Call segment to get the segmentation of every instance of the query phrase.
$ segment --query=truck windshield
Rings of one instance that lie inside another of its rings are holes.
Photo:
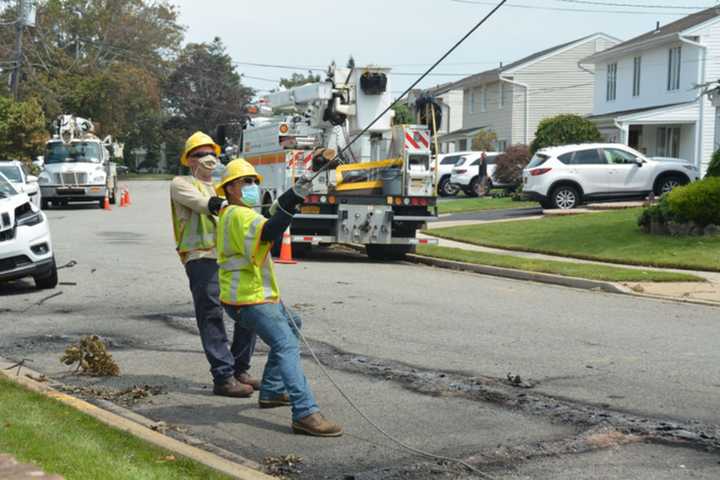
[[[102,163],[102,147],[99,143],[85,142],[77,142],[69,144],[64,144],[61,142],[50,142],[47,147],[45,159],[45,164],[53,164],[71,162],[83,162]]]

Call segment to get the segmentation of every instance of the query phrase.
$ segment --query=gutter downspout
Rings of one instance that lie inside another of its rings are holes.
[[[524,128],[525,132],[524,135],[524,143],[529,146],[529,87],[527,84],[509,79],[499,75],[499,79],[502,83],[503,81],[512,85],[516,85],[524,88],[525,92],[524,123],[525,123]],[[512,125],[512,118],[511,123]]]
[[[620,131],[621,135],[620,142],[621,143],[625,145],[628,145],[629,141],[629,125],[625,126],[623,126],[619,123],[618,122],[616,118],[613,118],[613,122],[616,128]]]
[[[698,99],[699,103],[699,117],[697,122],[695,135],[696,149],[696,156],[695,165],[702,174],[703,137],[705,106],[705,96],[701,94]],[[705,66],[707,54],[707,46],[697,42],[693,41],[679,35],[679,40],[683,43],[698,48],[700,52],[701,59],[698,63],[698,77],[701,85],[706,83],[706,70]]]

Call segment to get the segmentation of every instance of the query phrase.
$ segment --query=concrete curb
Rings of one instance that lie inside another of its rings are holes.
[[[630,294],[627,290],[619,287],[613,283],[534,272],[467,263],[463,262],[441,259],[414,254],[408,254],[406,257],[408,261],[442,268],[465,271],[520,280],[532,281],[576,288],[590,290],[600,290],[608,293],[625,294]]]
[[[5,378],[38,393],[61,402],[79,411],[89,415],[109,426],[128,433],[149,443],[200,463],[214,470],[239,480],[276,480],[276,477],[272,477],[257,469],[256,463],[228,452],[227,453],[240,461],[232,461],[210,452],[182,442],[149,428],[158,423],[117,406],[112,405],[114,410],[128,415],[120,415],[58,391],[48,385],[29,378],[28,374],[38,378],[40,374],[22,366],[21,375],[16,375],[13,371],[5,370],[14,364],[0,357],[0,375]],[[188,440],[194,443],[205,443],[188,436]],[[226,451],[213,447],[220,452]]]

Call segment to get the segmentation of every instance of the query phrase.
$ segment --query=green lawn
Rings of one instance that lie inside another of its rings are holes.
[[[662,272],[600,265],[526,258],[492,253],[471,251],[461,249],[435,246],[418,246],[417,254],[456,261],[535,272],[546,273],[593,280],[617,282],[681,282],[704,281],[704,279],[693,275],[671,272]]]
[[[436,229],[426,232],[431,235],[485,246],[558,255],[617,263],[697,270],[720,271],[720,236],[706,237],[678,237],[649,235],[642,232],[636,222],[641,209],[628,210],[546,218],[542,219]]]
[[[93,418],[59,402],[27,390],[0,376],[0,453],[12,453],[19,461],[35,464],[49,473],[61,474],[67,480],[103,480],[226,479],[230,478],[180,456],[173,460],[170,452],[155,447],[124,432],[108,427]]]
[[[481,198],[462,198],[450,200],[445,200],[438,202],[438,210],[440,214],[451,213],[471,212],[478,211],[506,209],[536,207],[540,205],[536,202],[514,201],[510,198],[499,198],[483,197]]]

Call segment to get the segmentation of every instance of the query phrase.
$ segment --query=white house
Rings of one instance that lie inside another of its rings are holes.
[[[593,114],[589,118],[596,123],[607,140],[624,143],[650,156],[678,157],[690,160],[704,172],[716,147],[715,135],[716,111],[697,85],[720,78],[720,8],[712,7],[656,29],[584,59],[582,63],[594,66],[596,73]]]
[[[616,45],[620,40],[602,33],[597,33],[537,52],[513,63],[467,77],[457,82],[443,87],[448,92],[463,91],[462,125],[439,137],[442,151],[466,150],[470,148],[472,139],[480,130],[492,130],[497,136],[497,150],[504,150],[507,146],[520,143],[531,144],[539,122],[545,118],[563,113],[590,114],[593,107],[592,96],[594,76],[592,69],[578,65],[580,60],[590,55]]]

